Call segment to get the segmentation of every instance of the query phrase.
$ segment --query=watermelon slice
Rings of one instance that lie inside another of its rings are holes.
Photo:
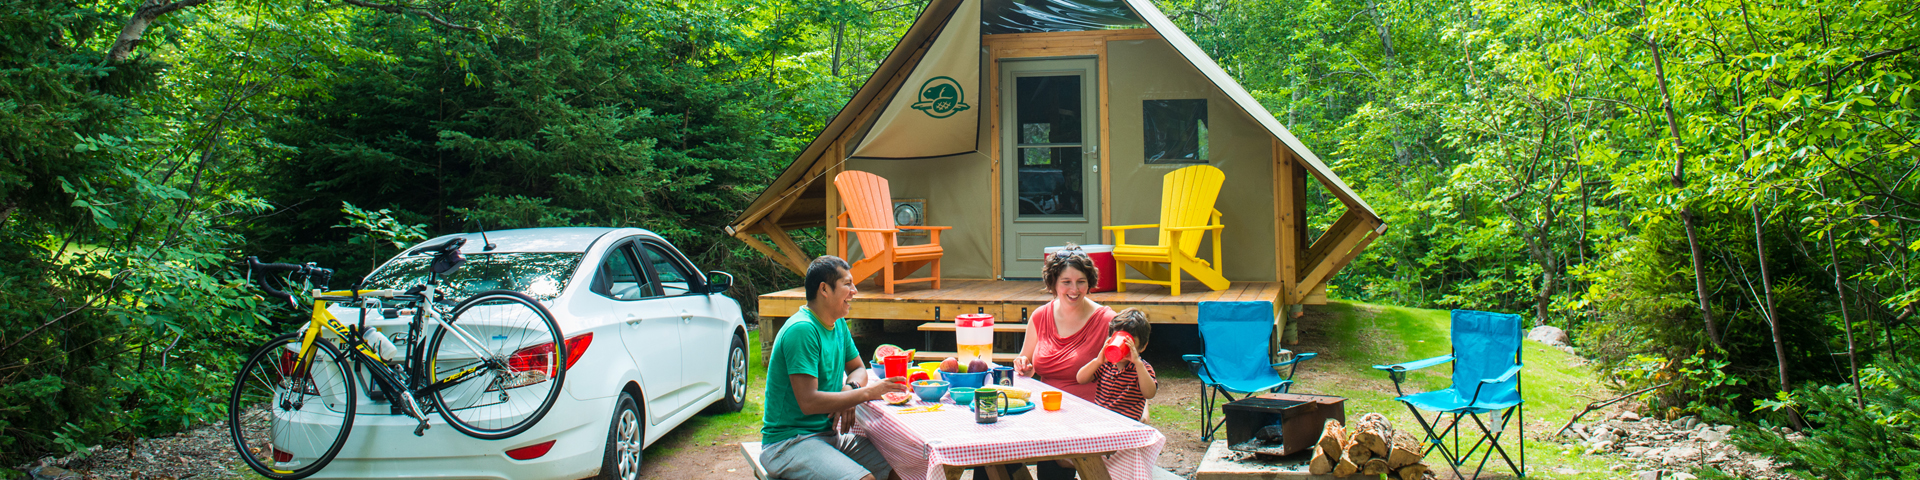
[[[876,347],[872,359],[876,363],[887,356],[901,355],[906,352],[899,347],[891,344],[884,344]]]
[[[906,392],[888,392],[883,394],[883,398],[887,403],[895,405],[905,405],[912,399],[913,395]]]

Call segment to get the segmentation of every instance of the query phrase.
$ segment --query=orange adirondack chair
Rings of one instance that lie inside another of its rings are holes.
[[[888,180],[867,172],[848,170],[837,175],[834,182],[847,210],[837,216],[837,231],[841,232],[837,252],[840,257],[847,258],[849,249],[847,233],[853,233],[860,243],[864,258],[851,262],[851,275],[856,285],[876,273],[881,273],[880,282],[885,293],[892,294],[897,283],[932,282],[934,290],[941,287],[941,260],[944,252],[940,244],[940,232],[953,228],[945,226],[929,227],[899,226],[894,223],[893,205]],[[928,230],[930,244],[899,246],[897,235],[901,229]],[[907,276],[930,264],[932,268],[930,277],[907,280]]]
[[[1117,289],[1124,292],[1128,283],[1167,285],[1173,295],[1181,295],[1181,274],[1185,272],[1215,291],[1223,290],[1231,286],[1221,271],[1221,214],[1214,206],[1226,175],[1219,169],[1209,165],[1195,165],[1176,170],[1164,176],[1160,222],[1156,224],[1103,227],[1115,233],[1114,259],[1125,266],[1118,268]],[[1126,241],[1126,230],[1156,227],[1159,231],[1158,242],[1152,245],[1129,245]],[[1198,257],[1200,243],[1207,232],[1213,232],[1211,262]],[[1127,279],[1127,265],[1146,275],[1148,279]]]

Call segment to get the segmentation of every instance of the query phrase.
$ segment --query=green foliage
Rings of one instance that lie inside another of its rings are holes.
[[[1920,415],[1920,365],[1910,361],[1898,361],[1863,370],[1859,393],[1850,385],[1811,386],[1799,388],[1779,400],[1758,403],[1764,408],[1786,408],[1800,411],[1812,426],[1801,433],[1805,439],[1789,439],[1773,430],[1771,425],[1733,420],[1728,411],[1715,411],[1724,419],[1732,420],[1744,427],[1735,429],[1732,442],[1744,450],[1768,455],[1785,464],[1785,469],[1806,478],[1853,479],[1904,478],[1920,466],[1920,437],[1913,434]]]
[[[380,246],[385,245],[399,251],[427,238],[425,232],[425,225],[418,224],[410,225],[404,224],[393,218],[390,210],[367,211],[343,201],[341,212],[347,215],[345,222],[332,227],[355,230],[354,236],[348,240],[348,244],[366,246],[370,257],[377,263],[382,258]],[[377,264],[369,268],[377,268]]]

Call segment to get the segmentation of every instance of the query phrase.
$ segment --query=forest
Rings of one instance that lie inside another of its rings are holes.
[[[661,233],[703,265],[735,273],[742,303],[800,280],[721,231],[848,100],[926,3],[922,0],[567,0],[415,1],[8,0],[0,22],[0,477],[29,460],[215,422],[243,350],[279,331],[237,262],[246,256],[327,265],[354,279],[411,243],[442,233],[541,226],[635,226]],[[1651,407],[1805,430],[1815,442],[1746,441],[1820,477],[1920,464],[1920,364],[1904,346],[1920,335],[1920,3],[1895,0],[1478,0],[1466,2],[1419,0],[1154,1],[1381,213],[1391,229],[1332,283],[1334,299],[1419,307],[1508,311],[1569,331],[1577,348],[1621,392],[1657,385]],[[1338,215],[1323,194],[1312,225],[1324,229]],[[800,239],[813,253],[825,252],[818,233]]]

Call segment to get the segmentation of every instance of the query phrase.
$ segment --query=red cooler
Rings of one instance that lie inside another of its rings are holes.
[[[1106,292],[1116,290],[1117,267],[1113,257],[1113,245],[1081,245],[1078,247],[1090,257],[1099,273],[1099,280],[1089,292]],[[1045,247],[1044,252],[1046,258],[1050,258],[1053,254],[1066,247]]]

